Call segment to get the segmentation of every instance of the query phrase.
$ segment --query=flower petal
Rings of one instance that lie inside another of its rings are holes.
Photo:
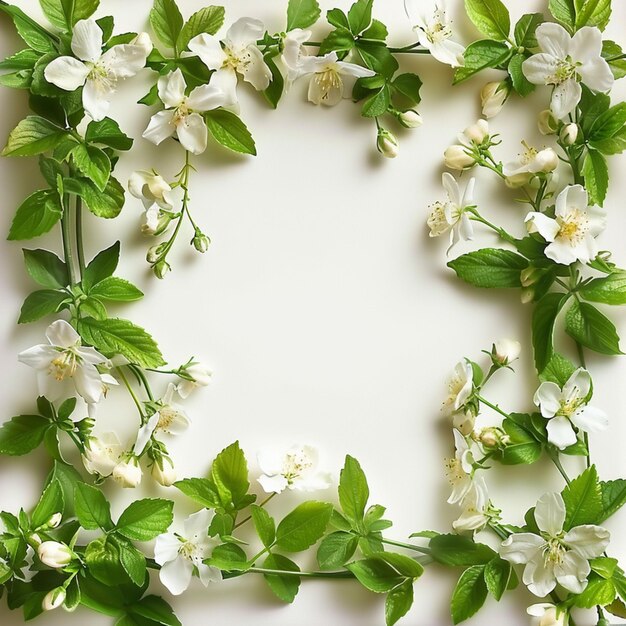
[[[288,486],[288,482],[286,478],[280,474],[272,476],[264,475],[260,476],[257,480],[263,489],[266,493],[280,493],[284,491]]]
[[[90,70],[84,63],[72,57],[67,56],[63,56],[55,59],[48,64],[44,70],[44,76],[47,81],[64,90],[69,91],[73,91],[85,84],[86,78]]]
[[[539,597],[544,597],[554,590],[556,583],[554,571],[551,565],[546,563],[542,553],[535,556],[526,566],[523,573],[523,581],[527,586],[530,592]]]
[[[214,516],[214,511],[207,509],[202,509],[187,518],[184,523],[184,535],[186,539],[191,540],[195,538],[200,538],[204,539],[207,537],[209,527]]]
[[[207,129],[206,124],[202,116],[197,113],[193,113],[184,118],[176,127],[178,137],[183,147],[194,155],[202,154],[206,149],[207,145]]]
[[[96,367],[90,364],[83,364],[78,366],[72,378],[79,394],[87,403],[96,403],[100,401],[103,395],[104,390],[101,376]]]
[[[193,566],[190,560],[182,557],[179,557],[164,564],[160,570],[159,577],[162,584],[174,595],[180,595],[188,588],[192,578],[193,570]]]
[[[146,446],[157,426],[159,419],[159,412],[153,414],[147,422],[139,428],[134,446],[134,454],[139,457],[144,451]]]
[[[226,100],[224,92],[211,81],[210,84],[199,86],[192,91],[188,99],[188,104],[191,109],[198,112],[204,112],[216,109],[225,104]]]
[[[548,441],[557,447],[562,450],[576,443],[577,437],[575,432],[569,419],[560,415],[549,420],[547,425]]]
[[[124,44],[114,46],[103,55],[101,60],[113,76],[119,79],[125,79],[136,75],[145,65],[147,56],[145,47],[141,45]]]
[[[463,56],[465,50],[464,46],[448,39],[442,41],[437,43],[431,44],[430,51],[433,57],[441,63],[454,67],[460,67],[464,65]]]
[[[115,90],[112,87],[104,85],[94,80],[87,79],[83,91],[82,97],[83,105],[86,111],[93,120],[100,121],[106,117],[110,107],[110,99]]]
[[[608,427],[609,423],[608,417],[604,411],[594,407],[586,405],[578,411],[573,414],[570,418],[574,425],[586,432],[600,432],[604,430]]]
[[[563,395],[568,399],[585,399],[590,393],[592,384],[589,372],[583,368],[578,368],[570,377],[563,387]]]
[[[102,31],[96,22],[91,19],[77,21],[73,29],[71,47],[74,54],[81,60],[86,61],[94,62],[101,58],[103,41]]]
[[[555,208],[555,212],[558,217],[566,218],[573,210],[583,211],[587,211],[588,207],[588,192],[580,185],[569,185],[556,197]]]
[[[543,53],[533,55],[522,63],[522,71],[527,80],[532,83],[538,85],[547,85],[558,68],[558,61],[551,55]]]
[[[315,74],[311,79],[309,86],[308,97],[309,101],[317,105],[334,106],[341,102],[343,95],[343,82],[340,77],[330,85],[323,85],[321,78],[322,74]]]
[[[538,501],[536,506],[534,515],[538,528],[552,537],[556,537],[561,533],[565,519],[566,513],[565,503],[560,493],[545,493]]]
[[[167,108],[176,108],[182,103],[185,97],[186,82],[180,68],[158,79],[158,96]]]
[[[198,570],[199,577],[201,581],[205,587],[211,582],[218,582],[222,580],[222,575],[221,570],[215,567],[204,564],[201,564],[197,566]]]
[[[596,59],[601,57],[602,49],[602,32],[596,27],[585,26],[577,31],[572,38],[569,50],[570,55],[574,62],[578,63],[582,63]]]
[[[580,85],[575,79],[571,78],[560,84],[555,87],[552,95],[551,106],[552,112],[556,118],[561,120],[567,117],[576,107],[580,101],[582,94],[582,89]]]
[[[540,48],[544,52],[560,60],[565,60],[570,53],[571,47],[571,38],[568,32],[561,26],[555,23],[546,22],[540,25],[536,31],[536,37]]]
[[[544,214],[537,212],[530,212],[525,219],[526,226],[529,233],[538,233],[548,242],[554,241],[560,229],[558,223],[553,219]]]
[[[58,346],[64,348],[69,348],[80,344],[80,337],[77,332],[69,323],[64,320],[57,320],[51,324],[46,331],[46,336],[51,345]]]
[[[198,56],[207,67],[212,70],[219,70],[223,65],[227,57],[217,37],[204,33],[191,39],[188,46],[191,51]]]
[[[256,19],[247,17],[243,17],[234,22],[227,32],[225,39],[227,43],[236,48],[244,48],[254,43],[263,36],[264,30],[264,26],[262,22]]]
[[[41,344],[23,351],[18,356],[18,361],[32,368],[42,370],[47,370],[50,366],[52,360],[57,357],[59,353],[53,346]]]
[[[174,111],[170,110],[164,110],[153,115],[146,130],[143,132],[142,137],[157,145],[161,143],[166,139],[172,136],[175,132],[176,128],[173,122],[174,118]]]
[[[586,256],[586,252],[580,245],[574,246],[566,239],[558,238],[556,240],[548,245],[544,251],[545,255],[557,263],[564,265],[569,265],[578,260],[582,260],[582,257]]]
[[[570,530],[565,536],[563,540],[567,546],[586,559],[593,559],[601,556],[610,542],[610,532],[604,528],[596,525],[581,525]]]
[[[555,565],[554,572],[556,578],[559,584],[570,592],[577,594],[581,593],[585,588],[587,584],[587,578],[591,570],[588,560],[584,557],[574,551],[569,551],[564,554],[560,564]]]
[[[500,546],[499,553],[502,558],[514,564],[522,564],[530,562],[540,552],[547,542],[539,536],[532,533],[516,533],[509,536]]]
[[[451,202],[457,207],[461,207],[461,196],[459,187],[458,183],[454,177],[448,172],[444,172],[442,175],[442,184]]]
[[[561,390],[557,384],[550,381],[546,381],[541,384],[534,395],[533,400],[536,406],[540,407],[542,416],[546,418],[551,418],[557,413],[560,408],[562,394]]]
[[[582,82],[594,91],[607,92],[611,90],[615,82],[615,78],[608,63],[602,58],[597,58],[586,62],[577,69],[582,78]]]
[[[162,565],[169,561],[175,560],[178,556],[179,550],[182,544],[177,536],[172,533],[166,533],[158,536],[155,541],[154,553],[154,557],[157,564]]]

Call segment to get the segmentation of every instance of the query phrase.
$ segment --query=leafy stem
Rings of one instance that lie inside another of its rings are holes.
[[[380,540],[384,544],[390,545],[403,548],[409,550],[421,553],[421,554],[430,555],[432,551],[428,548],[419,546],[384,538]]]
[[[68,271],[70,283],[70,287],[76,286],[77,280],[74,263],[74,259],[71,242],[71,230],[69,204],[69,197],[65,194],[63,201],[64,208],[63,215],[61,219],[61,229],[63,250],[64,258]]]
[[[263,507],[267,505],[277,494],[273,492],[264,499],[258,506]],[[242,526],[252,519],[252,515],[250,515],[233,526],[233,530],[234,530]]]
[[[471,220],[478,222],[486,226],[495,232],[505,241],[511,244],[515,245],[515,238],[511,235],[504,229],[497,226],[483,217],[477,210],[476,208],[472,208],[467,211],[472,214]]]
[[[243,573],[254,573],[268,575],[315,578],[342,578],[347,579],[354,578],[354,575],[349,571],[315,571],[311,572],[303,571],[298,571],[278,570],[263,568],[252,567]]]

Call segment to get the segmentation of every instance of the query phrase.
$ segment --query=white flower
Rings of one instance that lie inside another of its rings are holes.
[[[213,79],[210,84],[197,87],[186,97],[186,83],[180,68],[165,76],[159,77],[158,86],[159,97],[167,109],[153,115],[148,126],[142,136],[157,145],[175,134],[184,148],[190,152],[197,155],[205,151],[207,144],[207,127],[201,113],[233,103]]]
[[[451,174],[446,172],[442,176],[442,183],[447,193],[448,198],[444,203],[438,202],[432,205],[431,212],[426,224],[430,229],[429,237],[437,237],[449,232],[450,243],[449,251],[458,240],[466,241],[473,239],[474,229],[467,209],[472,207],[474,202],[474,194],[475,178],[470,179],[463,194],[462,194],[458,183]]]
[[[155,461],[152,466],[151,475],[154,480],[162,486],[169,487],[177,480],[177,474],[172,462],[168,459],[161,459],[161,461]]]
[[[467,128],[458,136],[459,144],[455,144],[446,149],[444,153],[444,163],[449,169],[458,170],[468,169],[472,167],[476,164],[476,152],[479,147],[490,138],[489,123],[485,119],[481,119]]]
[[[585,589],[590,571],[589,559],[600,557],[609,544],[610,532],[597,525],[583,525],[575,527],[564,534],[563,527],[566,514],[565,506],[562,496],[557,493],[547,493],[539,499],[534,514],[541,536],[531,533],[515,533],[505,540],[500,547],[500,556],[513,564],[526,564],[522,580],[533,594],[542,598],[555,589],[557,583],[572,593],[579,594]]]
[[[377,149],[385,158],[396,158],[399,153],[399,143],[395,135],[389,131],[383,128],[379,128],[377,138]]]
[[[86,442],[85,449],[82,459],[84,465],[88,472],[92,474],[96,473],[103,477],[109,476],[113,471],[119,460],[123,452],[123,448],[116,434],[109,431],[109,433],[105,433],[100,437],[89,437]]]
[[[483,119],[479,119],[477,122],[467,127],[460,136],[459,139],[463,145],[469,146],[474,145],[479,145],[489,138],[490,134],[489,129],[489,123]]]
[[[198,362],[194,362],[184,368],[185,376],[177,385],[177,391],[181,398],[185,399],[194,391],[198,388],[207,386],[211,383],[212,373],[208,366],[208,365]]]
[[[148,35],[144,33],[132,43],[116,45],[103,53],[102,31],[94,19],[79,20],[73,28],[71,47],[75,56],[62,56],[55,59],[46,66],[44,74],[47,81],[66,91],[74,91],[83,85],[82,101],[86,112],[96,121],[102,120],[106,116],[110,106],[110,99],[116,89],[117,81],[134,76],[144,67],[151,48]]]
[[[414,129],[419,127],[423,125],[423,120],[420,114],[414,110],[410,109],[402,112],[398,115],[398,121],[406,128]]]
[[[461,410],[471,395],[473,390],[473,370],[471,364],[466,360],[461,360],[455,367],[447,382],[448,394],[443,403],[442,408],[442,412],[447,416],[451,416],[456,412]]]
[[[405,0],[405,9],[408,17],[421,45],[430,51],[431,55],[440,62],[455,67],[464,65],[463,55],[466,48],[450,39],[453,35],[450,18],[446,10],[445,0],[438,0],[434,4],[426,3],[431,8],[430,12],[425,9],[423,0]]]
[[[42,609],[45,611],[50,611],[58,608],[63,605],[66,597],[66,592],[63,587],[59,587],[49,591],[44,597],[42,604]]]
[[[156,431],[161,431],[168,434],[177,435],[181,434],[189,427],[190,421],[184,410],[172,403],[176,388],[174,384],[170,383],[162,399],[160,407],[138,431],[136,442],[134,446],[134,454],[138,456],[142,454],[148,442]]]
[[[481,91],[481,100],[482,114],[488,119],[495,117],[502,109],[510,94],[510,89],[509,84],[504,81],[486,83]]]
[[[509,339],[503,339],[495,342],[492,352],[492,357],[499,363],[504,366],[508,365],[518,359],[521,353],[521,344],[517,341]]]
[[[132,457],[124,461],[121,461],[114,467],[112,475],[114,480],[123,488],[135,488],[140,485],[142,477],[142,471],[137,458]]]
[[[98,403],[103,399],[106,398],[111,387],[119,385],[118,381],[111,375],[105,373],[101,375],[101,394],[96,402],[87,403],[87,410],[89,418],[95,419],[97,410]],[[76,421],[81,421],[80,413],[75,412],[72,418]],[[113,361],[118,359],[119,354],[108,364],[115,367]]]
[[[462,408],[461,410],[457,411],[452,414],[452,422],[453,428],[459,431],[463,435],[468,436],[473,433],[477,417],[472,410]]]
[[[563,144],[570,146],[577,142],[579,131],[579,126],[575,123],[571,123],[564,126],[560,134],[560,138]]]
[[[172,188],[162,176],[153,171],[136,171],[131,174],[128,185],[129,192],[136,198],[141,200],[145,208],[144,220],[142,227],[143,234],[156,234],[159,226],[160,210],[169,211],[173,208]]]
[[[597,432],[605,429],[608,425],[608,418],[604,412],[587,404],[592,387],[591,377],[585,369],[579,368],[570,377],[562,389],[555,383],[548,381],[541,383],[534,396],[534,402],[540,409],[542,416],[548,420],[547,429],[549,442],[562,450],[576,443],[577,437],[574,427],[586,432]]]
[[[524,150],[516,160],[506,163],[503,167],[503,173],[506,178],[507,185],[511,187],[520,187],[528,184],[533,177],[539,173],[548,173],[554,171],[558,165],[558,156],[552,148],[546,148],[540,151],[530,146],[526,142],[522,142]]]
[[[52,402],[64,397],[68,397],[76,392],[89,404],[96,403],[103,397],[103,379],[96,365],[110,366],[108,359],[91,347],[82,346],[80,337],[71,325],[63,320],[57,320],[48,327],[46,334],[49,345],[43,344],[35,346],[20,353],[18,357],[19,361],[37,370],[39,393]]]
[[[74,558],[74,553],[67,545],[54,541],[45,541],[38,546],[37,551],[38,556],[42,563],[53,569],[61,569],[68,565]]]
[[[307,56],[304,44],[311,38],[311,31],[298,28],[288,32],[283,39],[283,45],[282,60],[287,70],[287,80],[289,84],[294,81],[302,75],[302,60]]]
[[[472,452],[466,438],[458,430],[454,429],[453,431],[455,443],[455,458],[446,459],[445,468],[446,476],[450,484],[452,491],[448,501],[451,504],[462,502],[468,497],[480,499],[478,493],[481,489],[486,488],[484,484],[474,480],[474,472],[473,468],[474,460]]]
[[[485,527],[491,518],[487,513],[489,502],[487,487],[483,477],[475,477],[473,486],[462,500],[461,504],[463,509],[462,513],[457,520],[454,521],[452,525],[455,531],[459,533],[464,532],[471,532],[478,531]]]
[[[196,36],[189,43],[189,50],[200,58],[205,65],[211,70],[215,70],[215,74],[211,78],[211,84],[218,84],[221,90],[225,93],[230,104],[235,104],[237,100],[237,91],[238,74],[255,88],[260,91],[267,89],[271,78],[271,71],[265,62],[262,54],[256,43],[263,35],[265,29],[261,21],[245,17],[236,21],[228,30],[222,42],[215,36],[204,33]]]
[[[558,609],[555,605],[548,603],[540,603],[528,607],[527,612],[533,619],[531,621],[531,626],[567,626],[568,622],[568,616],[567,611]]]
[[[265,451],[258,454],[258,460],[260,468],[263,474],[258,480],[264,490],[268,493],[280,493],[286,489],[305,491],[311,491],[327,489],[331,483],[329,474],[318,469],[318,452],[314,447],[296,445],[285,452]]]
[[[596,258],[598,251],[596,236],[605,228],[605,216],[598,208],[588,206],[588,193],[581,185],[573,185],[565,188],[556,199],[555,219],[536,211],[529,213],[525,220],[529,233],[539,233],[549,244],[545,250],[546,256],[556,262],[564,265],[568,265],[577,261],[587,263]]]
[[[317,105],[335,106],[345,97],[349,98],[352,94],[352,90],[357,79],[374,76],[375,72],[356,64],[338,60],[338,55],[334,51],[322,56],[302,56],[300,63],[300,76],[311,76],[308,93],[308,100]]]
[[[155,562],[161,566],[159,576],[162,583],[173,595],[179,595],[188,588],[195,570],[202,583],[206,586],[211,582],[216,582],[222,579],[220,570],[203,563],[211,554],[218,542],[208,536],[208,530],[215,512],[203,509],[185,519],[183,535],[172,533],[163,534],[157,537],[155,545]]]
[[[550,135],[554,135],[558,130],[559,122],[555,118],[552,112],[548,109],[541,112],[538,116],[538,129],[541,134],[546,136]]]
[[[522,63],[522,70],[527,79],[533,84],[554,86],[551,103],[551,110],[558,119],[564,119],[574,110],[580,101],[582,93],[581,82],[593,91],[606,92],[613,87],[614,77],[608,64],[602,57],[602,32],[596,27],[584,27],[578,30],[572,38],[561,25],[553,23],[543,23],[537,28],[536,35],[539,46],[542,52],[531,57]]]

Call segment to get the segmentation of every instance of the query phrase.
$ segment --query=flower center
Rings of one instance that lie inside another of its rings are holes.
[[[339,73],[336,68],[332,66],[329,66],[321,72],[316,73],[315,78],[316,83],[318,84],[322,93],[322,100],[327,100],[331,90],[341,89],[343,85],[343,82]]]
[[[171,407],[167,406],[160,409],[159,414],[159,420],[157,425],[157,429],[167,431],[172,424],[181,413]]]
[[[198,548],[196,544],[190,541],[181,539],[182,543],[181,547],[179,549],[179,554],[184,558],[191,561],[195,562],[201,559]]]
[[[560,228],[557,237],[567,240],[573,245],[581,243],[584,239],[589,229],[589,220],[586,212],[576,208],[572,210],[566,217],[557,219]]]
[[[461,392],[466,382],[458,375],[451,378],[448,383],[448,400],[444,401],[444,405],[449,404],[454,402]]]
[[[114,75],[112,75],[107,67],[100,60],[92,63],[86,63],[90,70],[86,80],[93,82],[98,90],[107,92],[111,91],[115,88],[117,81]]]
[[[537,156],[538,152],[535,148],[530,146],[524,141],[522,143],[525,149],[525,150],[520,156],[520,160],[522,165],[527,165],[531,163]]]
[[[444,472],[451,486],[454,486],[466,478],[467,474],[464,470],[461,460],[456,458],[449,458],[445,460]]]
[[[80,362],[80,358],[71,348],[60,352],[58,356],[50,362],[49,374],[54,377],[57,381],[61,381],[68,377],[73,377]]]
[[[556,566],[562,564],[566,551],[558,538],[553,538],[549,540],[544,549],[544,561],[545,565],[549,565]]]
[[[301,452],[293,452],[287,454],[284,460],[282,474],[287,480],[289,484],[293,483],[294,479],[300,477],[303,472],[313,467],[313,464],[310,458]]]
[[[425,33],[429,41],[434,44],[440,43],[452,36],[452,30],[448,21],[444,10],[440,9],[436,9],[433,16],[433,20],[425,31]]]
[[[173,117],[172,122],[175,126],[177,126],[182,123],[186,123],[186,119],[193,111],[189,106],[187,97],[185,97],[176,109]]]
[[[558,85],[572,78],[578,80],[577,71],[577,66],[569,56],[567,58],[559,61],[553,74],[546,79],[546,83],[549,84]]]
[[[231,69],[241,74],[245,73],[252,60],[252,55],[246,48],[235,52],[231,47],[224,45],[224,53],[226,54],[226,58],[223,63],[222,67]]]

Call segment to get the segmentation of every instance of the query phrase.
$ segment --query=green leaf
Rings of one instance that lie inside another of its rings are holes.
[[[589,301],[612,305],[622,305],[626,304],[626,272],[619,271],[608,275],[607,277],[594,279],[582,287],[579,293],[584,299]]]
[[[566,517],[563,529],[567,531],[574,527],[589,524],[596,524],[602,519],[604,511],[602,497],[602,492],[595,466],[591,466],[569,484],[562,492],[563,499],[566,507]]]
[[[421,99],[420,91],[422,86],[422,81],[418,75],[411,73],[404,73],[399,75],[393,80],[392,85],[395,94],[399,94],[404,99],[407,106],[411,108],[420,103]]]
[[[18,324],[30,323],[57,312],[63,303],[69,299],[68,295],[65,291],[45,289],[47,290],[38,290],[28,295],[21,308]]]
[[[74,507],[73,503],[75,486],[80,482],[84,482],[81,476],[74,467],[61,462],[55,461],[53,469],[47,477],[47,482],[57,480],[61,486],[64,494],[65,514],[70,515],[74,515]]]
[[[253,138],[246,126],[238,116],[231,112],[223,109],[218,109],[205,113],[205,117],[208,129],[215,140],[226,148],[238,153],[253,155],[257,154],[255,143]]]
[[[124,193],[124,189],[116,178],[110,177],[103,191],[99,190],[98,188],[92,181],[85,178],[68,178],[64,179],[64,188],[66,192],[80,196],[84,201],[91,212],[98,217],[109,219],[117,217],[121,211],[125,200]]]
[[[256,531],[264,546],[268,548],[273,544],[276,537],[276,529],[274,520],[266,510],[259,506],[253,505],[251,507],[251,515]]]
[[[396,59],[383,42],[359,40],[356,45],[359,53],[364,63],[368,68],[390,80],[398,69],[399,65]]]
[[[45,287],[53,289],[60,289],[69,285],[69,279],[66,264],[57,256],[49,251],[40,249],[34,250],[24,249],[23,251],[26,268],[30,276],[39,284]]]
[[[111,173],[111,162],[108,156],[100,149],[96,147],[83,144],[78,144],[72,152],[73,161],[82,175],[91,180],[99,191],[104,192]]]
[[[85,551],[85,561],[92,576],[100,582],[111,587],[115,587],[121,583],[127,581],[126,573],[120,561],[120,556],[117,544],[106,536],[90,542]]]
[[[130,541],[124,539],[117,536],[112,537],[119,551],[120,562],[124,570],[134,584],[140,587],[146,582],[146,573],[147,575],[146,560],[144,554],[135,548]]]
[[[86,292],[90,292],[94,286],[112,275],[115,271],[119,262],[120,246],[120,242],[118,241],[108,248],[97,254],[88,265],[83,274],[82,286]]]
[[[22,415],[16,416],[5,422],[0,428],[0,454],[15,456],[20,456],[29,453],[40,445],[48,428],[50,427],[50,421],[38,415]]]
[[[602,500],[603,514],[597,523],[601,523],[612,516],[626,504],[626,480],[622,479],[619,479],[600,483],[602,495]]]
[[[534,350],[535,366],[538,372],[542,372],[546,367],[554,352],[554,331],[557,318],[560,311],[566,300],[566,296],[558,293],[548,293],[537,303],[533,312],[532,323],[532,338]]]
[[[139,541],[148,541],[165,532],[173,522],[173,502],[161,499],[142,499],[130,504],[121,515],[116,526],[117,532],[129,539]]]
[[[217,508],[221,505],[214,483],[208,479],[198,478],[191,478],[178,481],[173,485],[185,495],[207,508]]]
[[[381,89],[374,93],[365,100],[362,110],[362,115],[365,117],[379,117],[385,114],[389,108],[391,96],[389,86],[385,84]]]
[[[369,497],[369,489],[366,477],[358,461],[354,458],[348,455],[345,460],[344,466],[340,474],[340,481],[338,490],[339,496],[339,501],[344,514],[355,526],[359,527],[362,523],[364,516],[365,510]]]
[[[47,31],[26,14],[18,7],[8,4],[0,4],[0,11],[10,16],[13,21],[17,31],[21,38],[32,48],[38,52],[47,53],[52,52],[56,52],[56,43],[58,39]]]
[[[576,18],[575,25],[577,30],[585,26],[597,26],[600,30],[604,30],[610,21],[611,13],[611,0],[575,0],[576,12]]]
[[[576,21],[576,10],[574,4],[574,0],[549,0],[549,9],[555,19],[572,32],[574,29]]]
[[[85,135],[86,142],[95,143],[107,146],[115,150],[122,151],[130,150],[133,144],[133,140],[121,131],[118,123],[110,118],[105,118],[100,121],[92,121],[88,124]]]
[[[248,470],[246,458],[238,442],[235,442],[220,452],[213,463],[211,470],[211,477],[223,505],[227,510],[240,509],[249,489]]]
[[[576,598],[575,603],[576,607],[592,609],[598,606],[604,606],[610,604],[615,600],[617,593],[614,582],[603,578],[594,573],[589,576],[587,585],[581,594]]]
[[[142,598],[128,609],[132,614],[140,616],[150,620],[155,623],[165,626],[182,626],[181,623],[174,613],[172,608],[163,598],[153,595],[149,595]]]
[[[350,28],[347,16],[343,11],[337,8],[335,8],[328,11],[326,15],[328,23],[336,28],[341,28],[347,30]]]
[[[468,79],[477,73],[488,68],[495,68],[503,64],[510,55],[511,52],[507,45],[501,42],[490,40],[479,40],[469,45],[464,52],[464,66],[456,69],[454,77],[454,84],[460,83]]]
[[[520,255],[514,252],[506,250],[485,248],[477,251],[462,255],[448,263],[448,267],[452,268],[462,280],[477,287],[486,288],[512,288],[521,287],[520,272],[528,266],[528,261]]]
[[[505,41],[509,36],[511,25],[509,12],[505,5],[499,0],[465,0],[465,5],[467,13],[471,20],[481,33],[494,40]]]
[[[522,65],[526,57],[522,54],[515,54],[510,60],[507,68],[510,76],[513,87],[518,94],[523,97],[526,97],[536,89],[535,85],[529,82],[523,72]]]
[[[98,489],[85,483],[79,483],[75,486],[74,495],[74,504],[76,515],[82,527],[88,530],[95,530],[99,528],[105,531],[109,530],[113,527],[113,523],[111,519],[110,506],[102,492]]]
[[[502,427],[510,438],[509,443],[502,452],[501,462],[506,465],[531,464],[535,462],[540,458],[542,451],[542,442],[538,437],[532,423],[532,416],[525,414],[519,414],[513,413],[503,421]]]
[[[192,15],[182,28],[177,40],[177,47],[179,52],[186,50],[191,39],[201,34],[206,33],[211,35],[215,35],[223,25],[225,16],[225,11],[223,6],[210,6],[201,9]]]
[[[174,50],[176,53],[180,52],[177,47],[177,42],[182,30],[184,21],[181,13],[174,0],[154,0],[154,4],[149,17],[152,28],[160,41],[166,46]]]
[[[263,92],[263,94],[267,102],[275,109],[276,109],[284,91],[285,83],[284,78],[282,74],[271,55],[266,55],[265,60],[266,64],[271,71],[272,77],[270,84]]]
[[[623,52],[622,48],[616,42],[609,40],[603,40],[602,55],[608,63],[615,79],[620,79],[626,76],[626,59],[622,58]]]
[[[484,572],[484,579],[488,590],[494,597],[498,602],[509,586],[512,570],[511,564],[498,556],[486,564]]]
[[[544,22],[544,16],[540,13],[524,14],[516,24],[514,31],[515,41],[518,46],[526,48],[534,48],[538,46],[537,40],[535,34],[538,26]]]
[[[355,35],[359,35],[366,29],[369,27],[372,21],[372,14],[373,0],[357,0],[351,7],[348,13],[348,21],[351,32]]]
[[[429,544],[431,551],[432,558],[438,563],[449,566],[458,566],[481,565],[486,564],[498,555],[489,547],[483,544],[475,543],[470,537],[451,534],[443,534],[432,538]]]
[[[348,28],[338,28],[335,30],[330,32],[326,38],[321,43],[319,51],[320,56],[326,54],[332,51],[337,51],[340,55],[344,55],[354,48],[355,42],[354,37]]]
[[[58,480],[52,479],[45,488],[40,499],[31,516],[31,525],[32,529],[36,529],[47,523],[54,514],[64,511],[64,499],[62,487]]]
[[[617,132],[621,131],[626,123],[626,103],[621,103],[612,107],[597,117],[591,126],[588,138],[591,141],[599,141],[613,137]]]
[[[608,167],[606,159],[598,150],[589,149],[583,161],[582,173],[585,180],[585,186],[589,194],[590,202],[599,206],[603,206],[608,189],[609,177]]]
[[[324,537],[319,546],[317,553],[317,559],[321,569],[329,570],[343,567],[354,554],[358,546],[358,537],[350,532],[340,531],[336,531]]]
[[[391,590],[386,597],[385,610],[386,626],[392,626],[408,613],[414,601],[413,584],[411,580],[407,580]]]
[[[93,286],[89,292],[89,295],[96,297],[100,299],[121,302],[129,302],[141,299],[145,295],[139,289],[129,282],[120,278],[109,276],[104,279]]]
[[[382,559],[377,557],[372,557],[346,564],[346,568],[351,571],[362,585],[369,590],[376,593],[387,593],[405,581],[406,577],[402,575],[393,567],[388,563]]]
[[[412,579],[417,579],[422,575],[424,570],[423,566],[414,559],[406,555],[398,553],[382,551],[372,556],[381,560],[389,564],[401,575]]]
[[[379,41],[384,42],[387,38],[389,34],[388,30],[385,24],[373,18],[371,25],[362,33],[361,37],[362,39]]]
[[[454,624],[458,624],[472,616],[482,607],[487,597],[488,590],[484,578],[485,565],[475,565],[465,570],[459,579],[452,596],[451,605],[451,612]]]
[[[11,225],[8,237],[9,240],[22,240],[34,238],[49,232],[62,216],[63,210],[58,194],[51,190],[42,190],[32,193],[18,208]]]
[[[247,571],[251,565],[248,561],[247,556],[240,546],[233,543],[226,543],[216,547],[213,551],[208,564],[222,570],[227,571],[240,572]]]
[[[626,127],[625,127],[609,138],[590,142],[590,147],[599,152],[605,155],[609,155],[620,154],[626,150]]]
[[[162,355],[154,339],[143,329],[127,320],[116,318],[101,320],[87,317],[80,320],[78,326],[78,332],[87,343],[94,346],[101,351],[111,354],[120,354],[128,359],[132,363],[144,368],[154,368],[159,367],[165,363]]]
[[[100,0],[40,0],[40,4],[45,15],[52,24],[63,30],[71,31],[74,25],[79,21],[91,17],[98,8]]]
[[[554,382],[562,388],[574,372],[576,368],[572,362],[568,359],[557,353],[554,353],[545,368],[539,375],[541,382],[548,381]]]
[[[17,125],[9,135],[7,143],[1,154],[3,156],[31,156],[52,150],[67,136],[67,132],[63,129],[50,122],[42,117],[36,116],[28,116]]]
[[[617,331],[613,323],[597,309],[593,305],[583,302],[574,301],[566,316],[566,332],[575,340],[581,344],[599,353],[609,355],[617,355],[621,353]]]
[[[306,29],[315,24],[319,18],[321,13],[318,0],[289,0],[287,10],[287,32],[298,28]]]
[[[270,588],[279,599],[288,603],[292,603],[297,595],[300,585],[300,578],[295,576],[268,574],[263,575]],[[267,569],[298,572],[300,571],[298,565],[286,557],[278,554],[269,554],[263,563],[263,567]]]
[[[333,506],[324,502],[309,501],[299,505],[279,523],[276,533],[276,545],[283,550],[290,552],[299,552],[307,549],[318,541],[323,535],[330,520]]]

